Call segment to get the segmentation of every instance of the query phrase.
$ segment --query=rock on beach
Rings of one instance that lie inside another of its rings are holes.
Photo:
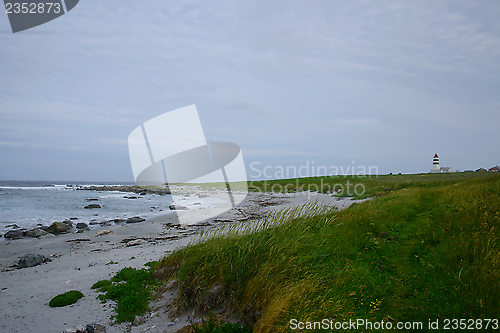
[[[70,230],[70,226],[68,226],[68,224],[61,222],[53,222],[51,226],[47,228],[47,232],[54,234],[66,233],[67,232]]]
[[[97,209],[102,207],[98,204],[90,204],[88,205],[87,205],[83,208],[86,209]]]
[[[35,229],[33,229],[25,233],[25,236],[29,237],[38,238],[44,238],[53,237],[54,235],[50,233],[39,228]]]
[[[135,217],[131,217],[126,220],[126,223],[137,223],[145,221],[145,219],[137,216]]]
[[[173,205],[169,205],[169,209],[172,210],[188,210],[188,207],[186,206],[171,204]]]
[[[19,263],[18,261],[17,268],[19,269],[36,266],[46,262],[52,261],[50,259],[42,255],[34,253],[30,254],[27,254],[20,258]]]
[[[7,239],[21,239],[24,235],[24,231],[22,230],[10,230],[3,236]]]
[[[89,226],[86,223],[80,222],[76,224],[76,229],[79,230],[84,230],[88,231],[90,230]]]

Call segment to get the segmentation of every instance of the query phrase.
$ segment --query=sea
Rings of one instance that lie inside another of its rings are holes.
[[[105,191],[81,190],[90,186],[117,185],[134,185],[134,183],[124,182],[71,182],[49,181],[0,181],[0,235],[12,229],[14,224],[21,228],[32,229],[42,225],[49,225],[56,221],[62,221],[72,219],[76,222],[83,222],[87,224],[97,225],[97,223],[115,219],[125,219],[130,217],[139,216],[145,218],[172,213],[168,208],[173,202],[172,196],[168,195],[149,194],[141,196],[135,193],[115,191]],[[98,203],[103,208],[97,209],[84,209],[85,205]],[[189,205],[192,200],[203,201],[196,197],[194,198],[187,198],[184,204]],[[202,208],[207,205],[206,200],[196,208]],[[134,196],[138,199],[128,199],[127,196]],[[86,199],[97,199],[97,201],[90,201]]]

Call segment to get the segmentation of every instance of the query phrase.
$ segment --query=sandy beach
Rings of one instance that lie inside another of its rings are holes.
[[[206,209],[184,211],[178,212],[194,223],[174,226],[171,215],[157,216],[140,223],[119,225],[92,230],[81,233],[69,233],[46,239],[29,238],[0,242],[0,306],[2,310],[0,317],[0,332],[73,332],[77,326],[98,323],[106,327],[106,332],[174,332],[187,325],[187,314],[178,318],[170,318],[164,308],[155,309],[157,305],[168,302],[168,294],[156,305],[152,303],[152,312],[146,316],[146,322],[138,326],[131,326],[128,322],[112,326],[110,318],[113,313],[112,302],[102,304],[96,298],[97,294],[90,287],[99,280],[109,278],[125,267],[142,268],[147,261],[158,260],[176,249],[192,242],[202,230],[233,221],[244,221],[270,210],[277,210],[315,200],[346,209],[353,201],[349,199],[341,199],[322,194],[308,193],[280,194],[250,193],[243,203],[232,209],[230,203],[226,201]],[[53,297],[70,290],[79,290],[86,296],[73,305],[59,308],[52,308],[47,305]],[[15,267],[21,257],[29,253],[38,253],[52,260],[42,265],[20,269]],[[213,216],[213,212],[221,214],[214,218],[206,219],[204,215]]]

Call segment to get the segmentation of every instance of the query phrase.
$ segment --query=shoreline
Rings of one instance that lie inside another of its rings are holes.
[[[20,218],[3,216],[3,220],[0,220],[0,241],[31,237],[37,238],[41,235],[34,236],[29,232],[38,229],[46,231],[53,222],[62,222],[68,224],[72,232],[79,231],[75,224],[82,223],[80,229],[107,227],[124,223],[135,223],[129,219],[140,218],[147,219],[173,213],[169,206],[175,202],[180,203],[190,209],[209,208],[217,201],[217,191],[211,191],[201,190],[195,187],[188,187],[178,194],[172,194],[167,186],[153,187],[122,185],[75,185],[71,188],[66,185],[57,186],[48,188],[44,186],[38,187],[26,187],[13,189],[14,192],[23,191],[43,191],[44,196],[35,197],[36,205],[47,199],[45,193],[56,192],[58,196],[64,196],[70,191],[70,200],[66,201],[62,197],[43,205],[41,217],[31,208],[30,214]],[[64,204],[56,210],[50,210],[50,205],[59,205],[59,201]],[[83,193],[75,198],[72,193]],[[177,192],[180,186],[174,186]],[[27,201],[25,205],[30,205],[31,201]],[[13,193],[8,191],[5,195]],[[18,206],[22,202],[16,202]],[[98,207],[88,207],[94,205]]]
[[[126,323],[111,326],[110,318],[113,312],[110,302],[102,304],[96,299],[97,293],[90,289],[91,285],[101,279],[108,279],[124,267],[142,268],[146,262],[157,260],[175,250],[192,242],[201,231],[224,224],[249,220],[271,210],[276,210],[316,200],[337,206],[342,210],[354,202],[350,199],[332,197],[328,195],[307,192],[290,194],[258,193],[250,192],[244,202],[235,208],[226,210],[232,206],[226,201],[207,209],[180,211],[194,223],[181,225],[175,224],[171,214],[156,216],[139,223],[103,227],[77,234],[64,234],[44,239],[31,238],[0,242],[1,295],[0,304],[3,310],[0,316],[0,329],[11,332],[41,331],[46,332],[62,332],[80,325],[99,323],[106,326],[106,332],[142,332],[146,329],[150,332],[173,332],[188,324],[186,316],[171,326],[166,325],[176,318],[168,318],[166,313],[157,313],[142,325],[129,327]],[[86,296],[73,305],[61,308],[50,308],[47,304],[54,296],[73,289],[79,290]],[[37,253],[49,258],[51,262],[28,268],[16,269],[12,266],[24,255],[29,253]],[[223,213],[208,219],[203,219],[204,214],[211,215],[219,212]]]

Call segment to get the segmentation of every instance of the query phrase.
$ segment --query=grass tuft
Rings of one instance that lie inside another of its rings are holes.
[[[121,269],[111,280],[101,280],[95,283],[91,288],[96,289],[103,294],[97,296],[101,301],[112,300],[117,303],[115,309],[116,314],[113,318],[117,324],[126,321],[130,322],[134,320],[135,316],[145,314],[149,309],[149,302],[151,299],[151,289],[159,283],[153,278],[152,273],[149,269],[136,269],[129,267]],[[155,265],[152,261],[151,265]]]
[[[56,296],[49,302],[49,306],[52,307],[62,307],[70,305],[76,303],[79,299],[84,297],[84,296],[81,292],[76,290],[73,290]]]

